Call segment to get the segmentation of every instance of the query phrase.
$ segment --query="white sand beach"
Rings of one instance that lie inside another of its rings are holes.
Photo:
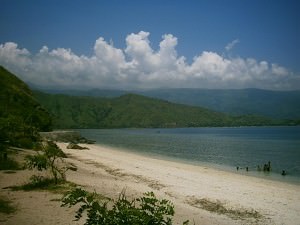
[[[300,186],[281,182],[262,179],[218,170],[210,168],[190,165],[151,158],[97,145],[86,145],[91,150],[74,150],[66,149],[66,144],[60,143],[59,145],[70,157],[69,161],[78,166],[78,171],[69,173],[67,178],[71,181],[83,185],[88,189],[97,191],[111,197],[117,197],[124,187],[129,196],[141,195],[143,192],[152,191],[161,198],[166,198],[172,201],[175,205],[175,222],[179,224],[188,219],[196,224],[296,224],[300,224]],[[217,209],[220,205],[225,206]]]
[[[68,155],[67,161],[77,166],[78,171],[68,171],[67,180],[75,183],[90,191],[96,191],[108,197],[116,198],[124,188],[129,198],[141,196],[143,192],[152,191],[160,198],[165,198],[171,200],[175,206],[174,224],[179,224],[188,219],[194,224],[208,225],[251,224],[300,225],[300,186],[281,182],[262,179],[200,166],[196,166],[156,159],[97,145],[81,145],[87,147],[91,150],[78,150],[66,149],[67,143],[57,143]],[[43,224],[47,225],[58,224],[83,224],[84,221],[74,222],[75,208],[60,208],[60,201],[52,201],[62,196],[48,192],[33,191],[29,192],[14,192],[1,188],[24,183],[33,173],[25,170],[13,174],[0,173],[0,179],[1,195],[5,195],[15,203],[18,209],[17,213],[0,218],[0,224],[6,225],[19,224]]]

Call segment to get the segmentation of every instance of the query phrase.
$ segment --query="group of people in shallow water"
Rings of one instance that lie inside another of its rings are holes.
[[[263,169],[264,172],[270,172],[271,170],[271,162],[270,161],[266,164],[264,164]],[[258,172],[259,171],[263,171],[262,170],[260,166],[259,164],[257,167]]]
[[[257,171],[270,172],[271,170],[271,162],[270,161],[267,163],[263,165],[265,166],[261,167],[259,164],[257,167]],[[284,170],[283,169],[281,175],[283,176],[287,175],[286,171]],[[238,166],[236,168],[238,172],[239,169],[243,169]],[[247,173],[249,170],[248,166],[244,168],[246,169]]]

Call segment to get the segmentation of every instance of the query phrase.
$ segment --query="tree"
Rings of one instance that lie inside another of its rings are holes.
[[[26,156],[26,167],[30,169],[34,169],[35,168],[39,170],[39,171],[46,170],[50,170],[56,185],[60,180],[64,180],[66,179],[65,174],[68,169],[71,169],[66,164],[63,158],[66,158],[66,156],[62,150],[53,142],[49,141],[44,144],[42,144],[42,151],[34,155],[30,155]]]

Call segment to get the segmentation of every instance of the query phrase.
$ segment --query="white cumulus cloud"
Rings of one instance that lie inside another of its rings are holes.
[[[285,67],[265,61],[258,61],[252,58],[229,58],[212,51],[204,51],[194,58],[192,63],[187,63],[185,56],[179,56],[176,50],[178,39],[171,34],[163,34],[158,50],[153,49],[149,40],[150,32],[141,31],[137,33],[131,33],[126,38],[126,47],[122,49],[114,47],[112,41],[107,42],[101,37],[95,41],[92,56],[76,55],[71,49],[59,48],[50,50],[47,46],[43,46],[38,53],[34,54],[12,42],[8,42],[0,45],[0,64],[17,74],[24,81],[43,86],[75,88],[119,88],[123,89],[168,87],[217,88],[254,88],[277,89],[300,89],[300,78]],[[236,39],[224,47],[227,51],[231,50],[240,40]]]

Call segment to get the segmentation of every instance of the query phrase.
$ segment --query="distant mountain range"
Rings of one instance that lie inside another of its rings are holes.
[[[169,101],[175,103],[204,107],[219,112],[227,113],[233,115],[259,115],[276,119],[300,119],[300,91],[274,91],[255,89],[220,90],[202,89],[162,89],[140,90],[131,91],[117,90],[106,90],[94,89],[85,91],[75,90],[44,90],[45,92],[54,94],[58,93],[75,96],[82,96],[105,97],[110,98],[119,97],[125,94],[132,93]]]
[[[281,94],[276,96],[275,93],[257,90],[240,90],[234,95],[234,91],[215,91],[213,96],[209,90],[179,89],[140,91],[136,94],[129,94],[123,91],[95,90],[85,92],[75,91],[64,91],[65,94],[51,94],[38,91],[33,91],[22,81],[0,65],[0,144],[5,142],[15,146],[31,148],[38,139],[38,131],[47,131],[53,128],[59,129],[78,128],[157,128],[190,127],[219,127],[228,126],[299,125],[300,120],[278,120],[259,115],[236,115],[245,112],[244,108],[252,106],[257,102],[267,107],[275,109],[273,105],[279,99],[289,101],[285,103],[290,107],[294,101],[296,107],[299,103],[295,100],[298,96],[297,92]],[[220,106],[222,102],[227,103],[225,108],[231,105],[237,106],[239,99],[242,110],[234,110],[236,116],[201,107],[181,104],[159,99],[159,97],[185,103],[194,104],[205,101],[213,106]],[[242,102],[246,99],[256,99],[249,102]],[[268,99],[271,104],[263,103]],[[289,96],[293,96],[293,102]],[[107,97],[98,97],[102,95]],[[153,96],[147,97],[142,95]]]
[[[265,117],[252,115],[240,116],[231,116],[223,113],[217,112],[204,108],[173,103],[163,100],[143,96],[134,94],[126,94],[119,97],[109,98],[85,96],[73,96],[58,94],[48,94],[36,91],[33,96],[51,113],[53,120],[53,126],[56,128],[156,128],[179,127],[212,127],[235,126],[250,126],[273,125],[278,125],[287,124],[286,121],[276,121]]]

